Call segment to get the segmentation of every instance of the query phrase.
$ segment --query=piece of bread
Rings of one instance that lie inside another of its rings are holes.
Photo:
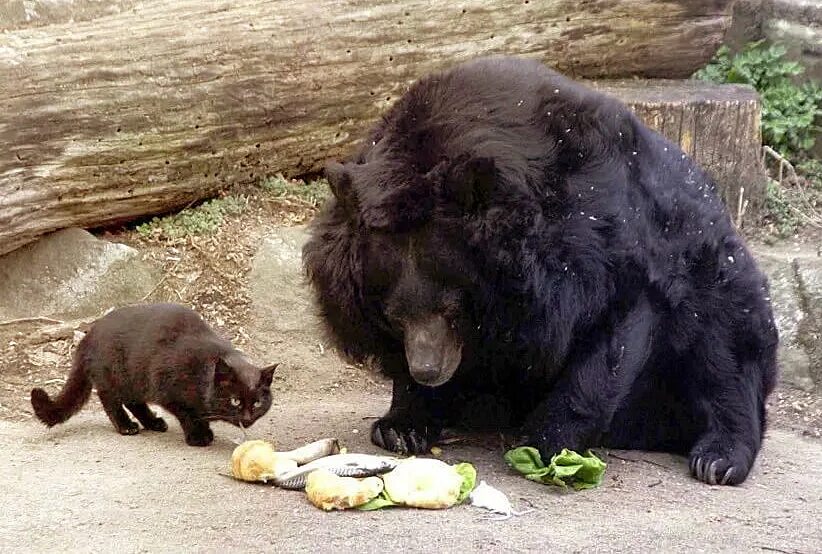
[[[362,505],[376,497],[382,492],[384,485],[382,479],[376,476],[360,479],[349,477],[341,477],[325,469],[319,469],[312,472],[307,476],[305,490],[309,501],[317,507],[327,511],[334,509],[342,510]]]

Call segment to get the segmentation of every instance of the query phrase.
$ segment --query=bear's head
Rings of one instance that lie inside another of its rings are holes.
[[[363,163],[327,163],[325,172],[335,199],[330,209],[334,220],[348,229],[338,249],[356,249],[338,263],[347,264],[356,256],[356,277],[349,277],[358,287],[349,296],[359,298],[356,307],[367,326],[379,334],[380,348],[391,354],[402,354],[413,379],[422,385],[439,386],[450,380],[459,368],[466,349],[479,339],[483,305],[484,254],[468,244],[472,226],[465,223],[470,219],[478,219],[494,193],[497,170],[493,158],[464,154],[455,159],[442,159],[422,173],[412,166],[384,157]],[[322,262],[308,255],[309,274],[317,272],[310,265]],[[325,305],[326,315],[335,310]]]

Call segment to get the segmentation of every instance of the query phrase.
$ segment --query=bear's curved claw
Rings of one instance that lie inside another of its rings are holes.
[[[403,455],[426,454],[433,443],[433,435],[428,427],[418,429],[408,424],[403,424],[393,418],[386,417],[374,422],[371,431],[371,439],[372,443],[386,450]]]
[[[704,456],[693,456],[690,462],[690,469],[693,476],[697,479],[711,485],[734,485],[742,481],[737,478],[738,473],[735,466],[723,458],[715,458],[709,455]]]

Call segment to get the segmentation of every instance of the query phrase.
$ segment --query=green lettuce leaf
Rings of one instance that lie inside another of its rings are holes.
[[[363,504],[355,507],[359,510],[368,511],[399,505],[390,498],[384,489],[378,496]]]
[[[453,466],[458,474],[463,478],[463,480],[457,502],[459,504],[463,502],[473,490],[476,486],[477,471],[473,465],[467,462],[463,462]]]
[[[525,446],[509,450],[505,453],[504,458],[509,465],[520,473],[529,474],[534,473],[546,468],[536,448]]]
[[[565,488],[570,486],[577,490],[594,488],[600,485],[607,465],[599,458],[589,450],[583,455],[565,448],[553,457],[547,467],[542,460],[537,449],[525,446],[509,450],[505,453],[504,458],[513,469],[524,475],[527,479],[545,484],[552,484]]]

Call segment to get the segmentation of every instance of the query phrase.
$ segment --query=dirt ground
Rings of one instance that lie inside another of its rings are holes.
[[[115,434],[96,399],[70,422],[49,431],[33,419],[27,394],[34,385],[56,391],[64,380],[75,338],[72,323],[32,322],[0,327],[0,480],[4,487],[0,528],[0,552],[106,551],[133,552],[174,552],[261,551],[316,552],[349,549],[365,552],[491,551],[622,552],[764,552],[807,553],[822,551],[822,439],[822,403],[818,395],[779,388],[770,401],[771,424],[761,457],[748,481],[738,488],[709,487],[689,478],[684,458],[641,452],[603,452],[609,465],[601,488],[570,494],[526,481],[505,468],[498,437],[486,437],[442,447],[445,461],[471,461],[479,469],[479,477],[505,491],[518,509],[533,508],[534,512],[505,521],[485,521],[484,512],[466,505],[444,511],[394,509],[376,512],[323,513],[307,503],[302,493],[236,482],[223,476],[233,446],[244,437],[239,429],[216,423],[214,445],[201,450],[184,445],[178,423],[169,416],[170,432],[124,437]],[[291,338],[277,335],[253,317],[246,287],[251,259],[262,237],[277,226],[302,223],[315,212],[311,205],[295,200],[253,197],[243,215],[227,219],[215,236],[170,240],[144,237],[129,229],[104,232],[101,236],[135,246],[165,271],[161,283],[146,300],[171,300],[191,305],[224,334],[257,358],[279,362],[272,411],[249,431],[249,437],[270,439],[285,450],[322,437],[337,436],[350,451],[379,453],[368,441],[369,425],[388,408],[390,384],[369,371],[343,363],[318,337]]]

